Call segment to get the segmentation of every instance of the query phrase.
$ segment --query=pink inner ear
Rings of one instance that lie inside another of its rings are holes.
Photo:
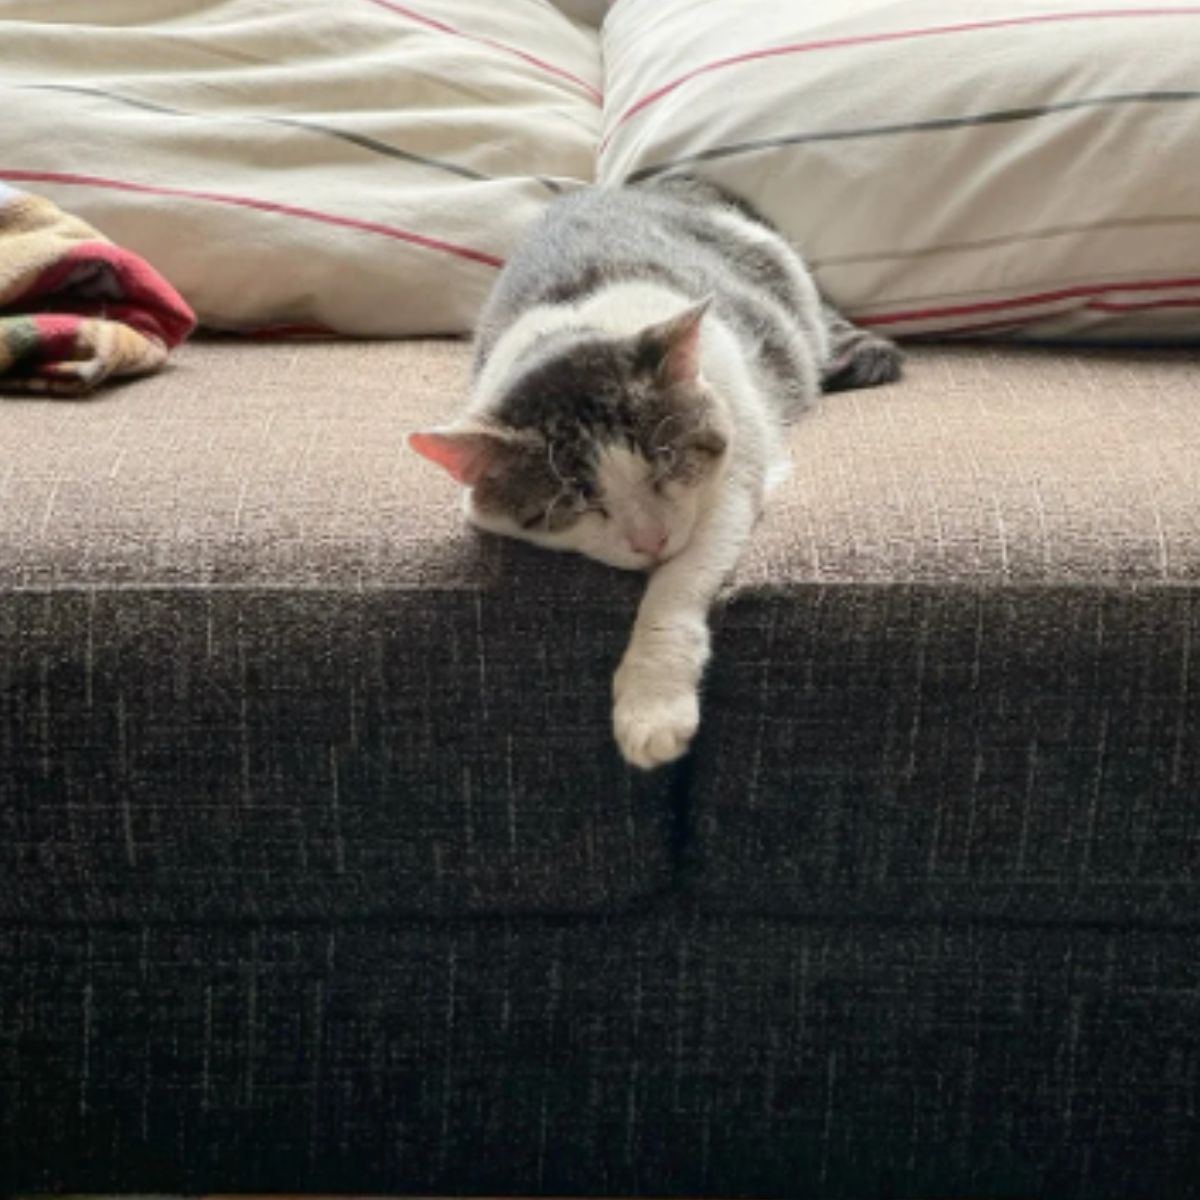
[[[703,319],[710,306],[711,297],[707,297],[666,323],[667,351],[661,367],[661,378],[670,385],[695,382],[699,374],[701,354],[701,332]]]
[[[668,383],[677,384],[695,381],[699,373],[700,359],[700,337],[701,323],[698,317],[674,334],[663,365],[663,375]]]
[[[408,441],[411,448],[422,456],[442,467],[458,482],[472,488],[483,475],[487,465],[486,439],[479,434],[449,433],[425,431],[410,434]]]

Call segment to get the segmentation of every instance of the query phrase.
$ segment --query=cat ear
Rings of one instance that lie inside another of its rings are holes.
[[[497,471],[509,460],[518,440],[500,431],[473,424],[463,424],[440,427],[411,433],[408,438],[408,444],[416,453],[440,466],[458,482],[468,487],[474,487],[484,476]]]
[[[709,295],[669,320],[649,326],[640,333],[638,349],[639,364],[654,371],[662,385],[669,386],[695,382],[699,375],[702,321],[714,298]]]

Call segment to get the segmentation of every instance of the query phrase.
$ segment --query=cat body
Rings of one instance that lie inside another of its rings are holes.
[[[897,376],[900,358],[892,344],[856,328],[824,305],[802,260],[772,227],[739,198],[687,176],[627,187],[585,189],[553,203],[504,268],[477,324],[473,386],[465,413],[452,425],[411,435],[410,444],[465,484],[467,518],[481,528],[553,549],[573,550],[620,568],[651,571],[627,651],[614,677],[614,732],[627,761],[648,769],[684,753],[699,722],[699,683],[709,654],[708,611],[720,585],[734,567],[762,510],[771,482],[787,469],[783,431],[823,390],[882,382]]]

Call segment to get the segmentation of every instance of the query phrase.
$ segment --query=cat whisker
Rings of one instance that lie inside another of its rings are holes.
[[[543,521],[543,525],[546,532],[551,532],[551,522],[555,509],[561,501],[571,495],[571,489],[564,479],[564,486],[552,499],[546,511]]]
[[[660,421],[650,439],[654,452],[657,453],[665,446],[660,445],[660,440],[663,436],[663,432],[665,427],[669,426],[672,421],[682,420],[685,415],[684,413],[677,412],[669,414]]]
[[[554,443],[547,441],[547,456],[548,462],[551,472],[560,484],[564,491],[568,491],[575,485],[576,481],[563,475],[557,466],[554,457]]]

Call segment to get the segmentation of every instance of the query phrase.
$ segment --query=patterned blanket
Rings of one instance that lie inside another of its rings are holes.
[[[172,287],[141,258],[110,243],[89,225],[63,212],[47,200],[0,185],[0,391],[40,392],[73,397],[90,392],[107,378],[147,373],[161,367],[169,352],[189,335],[196,322],[190,309]]]

